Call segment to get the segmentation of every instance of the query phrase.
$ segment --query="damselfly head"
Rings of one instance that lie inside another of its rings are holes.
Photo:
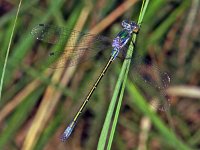
[[[131,32],[132,33],[133,32],[134,33],[138,33],[139,29],[139,25],[133,21],[125,20],[123,20],[122,23],[122,27],[127,30]]]

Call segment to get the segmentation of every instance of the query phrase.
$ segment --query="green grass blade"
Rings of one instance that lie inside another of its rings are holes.
[[[129,68],[131,60],[126,60],[123,64],[118,80],[115,88],[113,96],[111,100],[110,106],[109,106],[105,121],[101,133],[98,144],[98,150],[101,150],[106,148],[106,141],[108,138],[108,144],[107,148],[108,150],[112,148],[111,147],[114,135],[115,132],[118,119],[121,106],[124,92],[126,81],[129,70]],[[142,6],[140,14],[138,21],[138,24],[140,24],[143,18],[147,7],[149,2],[149,0],[144,0]],[[128,54],[128,56],[132,56],[133,48],[132,43],[129,47]],[[133,40],[134,43],[136,39],[136,35],[134,35],[132,40]],[[116,101],[117,103],[119,92],[120,94],[119,100],[117,106],[116,105]],[[110,126],[111,126],[111,131],[110,135],[108,135]],[[112,121],[112,117],[114,114],[114,119],[113,124]],[[116,106],[116,110],[114,113],[115,105]],[[112,126],[110,125],[112,124]]]
[[[116,110],[114,116],[115,114],[114,118],[113,123],[111,127],[111,131],[108,141],[108,145],[107,150],[110,150],[111,148],[112,143],[113,141],[114,135],[116,128],[119,116],[120,110],[122,103],[124,92],[126,84],[127,78],[129,71],[131,60],[125,60],[126,71],[123,78],[123,83],[120,94],[119,101],[118,101]],[[149,1],[150,0],[144,0],[142,4],[142,6],[139,17],[138,22],[139,25],[142,21],[148,5]],[[129,47],[128,52],[128,56],[132,56],[133,50],[132,43]],[[134,35],[132,39],[132,41],[136,42],[136,35]]]
[[[22,0],[20,0],[17,11],[16,16],[14,22],[13,28],[11,34],[10,39],[7,50],[5,59],[3,67],[2,76],[1,74],[0,89],[0,102],[1,100],[2,94],[3,84],[5,73],[8,59],[10,48],[11,46],[14,33],[17,20],[21,6],[22,2]]]
[[[128,59],[126,62],[125,60],[124,66],[127,66],[124,76],[125,77],[123,83],[120,94],[119,100],[117,104],[117,108],[116,109],[114,118],[113,123],[111,128],[111,132],[108,140],[108,144],[107,148],[108,150],[111,149],[112,143],[114,136],[114,132],[115,134],[116,127],[118,120],[121,106],[123,98],[124,91],[127,77],[129,70],[130,69],[128,69],[130,65],[130,61]]]
[[[110,125],[110,124],[114,110],[117,100],[117,99],[120,89],[122,83],[122,79],[125,72],[125,69],[127,68],[123,67],[122,67],[119,77],[119,78],[115,87],[115,90],[112,97],[111,102],[109,106],[108,112],[107,113],[106,118],[104,122],[103,129],[102,129],[98,144],[98,148],[96,149],[101,150],[105,148],[105,146],[107,137]]]

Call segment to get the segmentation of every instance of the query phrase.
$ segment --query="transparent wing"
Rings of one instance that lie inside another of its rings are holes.
[[[131,59],[131,68],[130,75],[131,79],[136,86],[137,86],[139,90],[145,97],[148,101],[148,102],[152,107],[161,111],[166,111],[169,109],[170,105],[170,100],[166,93],[166,89],[167,89],[170,83],[170,77],[168,73],[166,72],[161,71],[161,69],[157,67],[158,66],[149,59],[145,58],[138,54],[137,55],[137,51],[134,51],[134,55],[131,57],[132,56],[127,56],[128,45],[127,45],[122,48],[118,58],[125,59]]]
[[[138,88],[140,92],[142,92],[145,97],[149,102],[151,106],[152,106],[157,110],[165,111],[169,109],[170,104],[170,100],[166,93],[166,87],[167,89],[170,83],[170,77],[168,73],[164,72],[163,72],[154,64],[149,60],[147,59],[145,59],[139,55],[135,55],[132,59],[132,63],[131,78],[134,83]]]
[[[112,39],[111,39],[107,37],[82,32],[68,29],[61,27],[54,26],[42,24],[38,25],[32,29],[31,34],[38,40],[39,40],[52,44],[58,44],[65,45],[65,46],[64,50],[58,51],[51,51],[48,55],[48,61],[53,64],[50,68],[59,68],[74,65],[78,63],[83,62],[94,56],[101,51],[107,50],[111,50],[112,48]]]

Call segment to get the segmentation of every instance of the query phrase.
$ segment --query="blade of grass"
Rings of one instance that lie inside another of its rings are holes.
[[[115,131],[117,123],[121,105],[124,92],[125,86],[126,81],[129,70],[129,68],[131,60],[125,60],[122,67],[119,77],[117,82],[111,102],[109,106],[105,121],[104,122],[103,129],[102,129],[98,144],[98,150],[101,150],[106,148],[106,141],[108,137],[108,145],[107,150],[111,149],[111,147]],[[138,21],[138,24],[140,24],[144,16],[144,14],[148,5],[149,1],[150,0],[144,0],[142,4],[142,6],[140,14]],[[132,43],[129,47],[128,51],[128,55],[131,56],[132,56],[133,48]],[[117,100],[119,93],[120,91],[120,96],[116,111],[114,115],[114,110]],[[109,128],[111,124],[112,124],[110,136],[108,135],[109,129]],[[135,36],[134,34],[132,39],[134,43],[136,39],[136,35]],[[113,124],[111,123],[113,114],[114,116],[115,114]],[[120,90],[121,87],[121,92]]]
[[[103,129],[102,129],[98,144],[98,148],[96,149],[100,150],[105,149],[105,146],[108,133],[110,124],[112,117],[113,113],[116,103],[117,99],[120,89],[122,83],[122,79],[126,68],[124,67],[122,67],[119,77],[119,78],[116,84],[114,93],[113,94],[109,107],[106,117],[105,121],[104,122]]]
[[[2,95],[3,83],[5,74],[7,63],[10,50],[10,48],[11,46],[14,33],[16,24],[18,17],[22,2],[22,0],[20,0],[17,11],[16,16],[14,22],[13,28],[11,34],[10,39],[7,50],[5,59],[3,67],[2,76],[1,74],[0,89],[0,102],[1,100]]]
[[[108,145],[107,149],[110,150],[111,148],[112,143],[114,136],[114,135],[116,128],[119,116],[121,106],[123,98],[125,88],[126,84],[126,82],[130,66],[131,60],[129,59],[130,60],[125,60],[126,71],[124,75],[123,80],[124,80],[123,83],[120,93],[119,101],[118,101],[116,110],[114,116],[115,114],[113,121],[113,123],[111,127],[111,131],[108,141]],[[148,5],[149,1],[150,0],[144,0],[142,4],[142,6],[139,17],[138,22],[139,25],[142,21]],[[132,56],[133,51],[133,47],[131,43],[128,50],[128,56]],[[132,41],[135,42],[136,40],[136,35],[133,35]]]
[[[130,65],[130,61],[125,61],[124,64],[126,67],[124,75],[124,79],[121,90],[119,99],[118,101],[116,110],[114,116],[113,123],[111,127],[111,132],[108,138],[109,138],[108,141],[108,143],[107,150],[110,150],[111,148],[112,143],[114,136],[114,135],[116,128],[119,116],[121,106],[123,98],[124,91],[125,87],[126,80],[127,78],[126,76],[128,75],[129,69],[128,69]]]

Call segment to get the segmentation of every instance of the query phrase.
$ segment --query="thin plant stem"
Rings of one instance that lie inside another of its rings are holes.
[[[1,79],[0,84],[0,102],[1,100],[2,95],[3,83],[5,75],[6,68],[7,66],[8,57],[9,55],[10,49],[12,42],[13,37],[16,25],[17,20],[21,6],[22,2],[22,0],[20,0],[17,11],[16,16],[14,22],[14,24],[12,30],[11,35],[8,46],[5,59],[3,67]]]

